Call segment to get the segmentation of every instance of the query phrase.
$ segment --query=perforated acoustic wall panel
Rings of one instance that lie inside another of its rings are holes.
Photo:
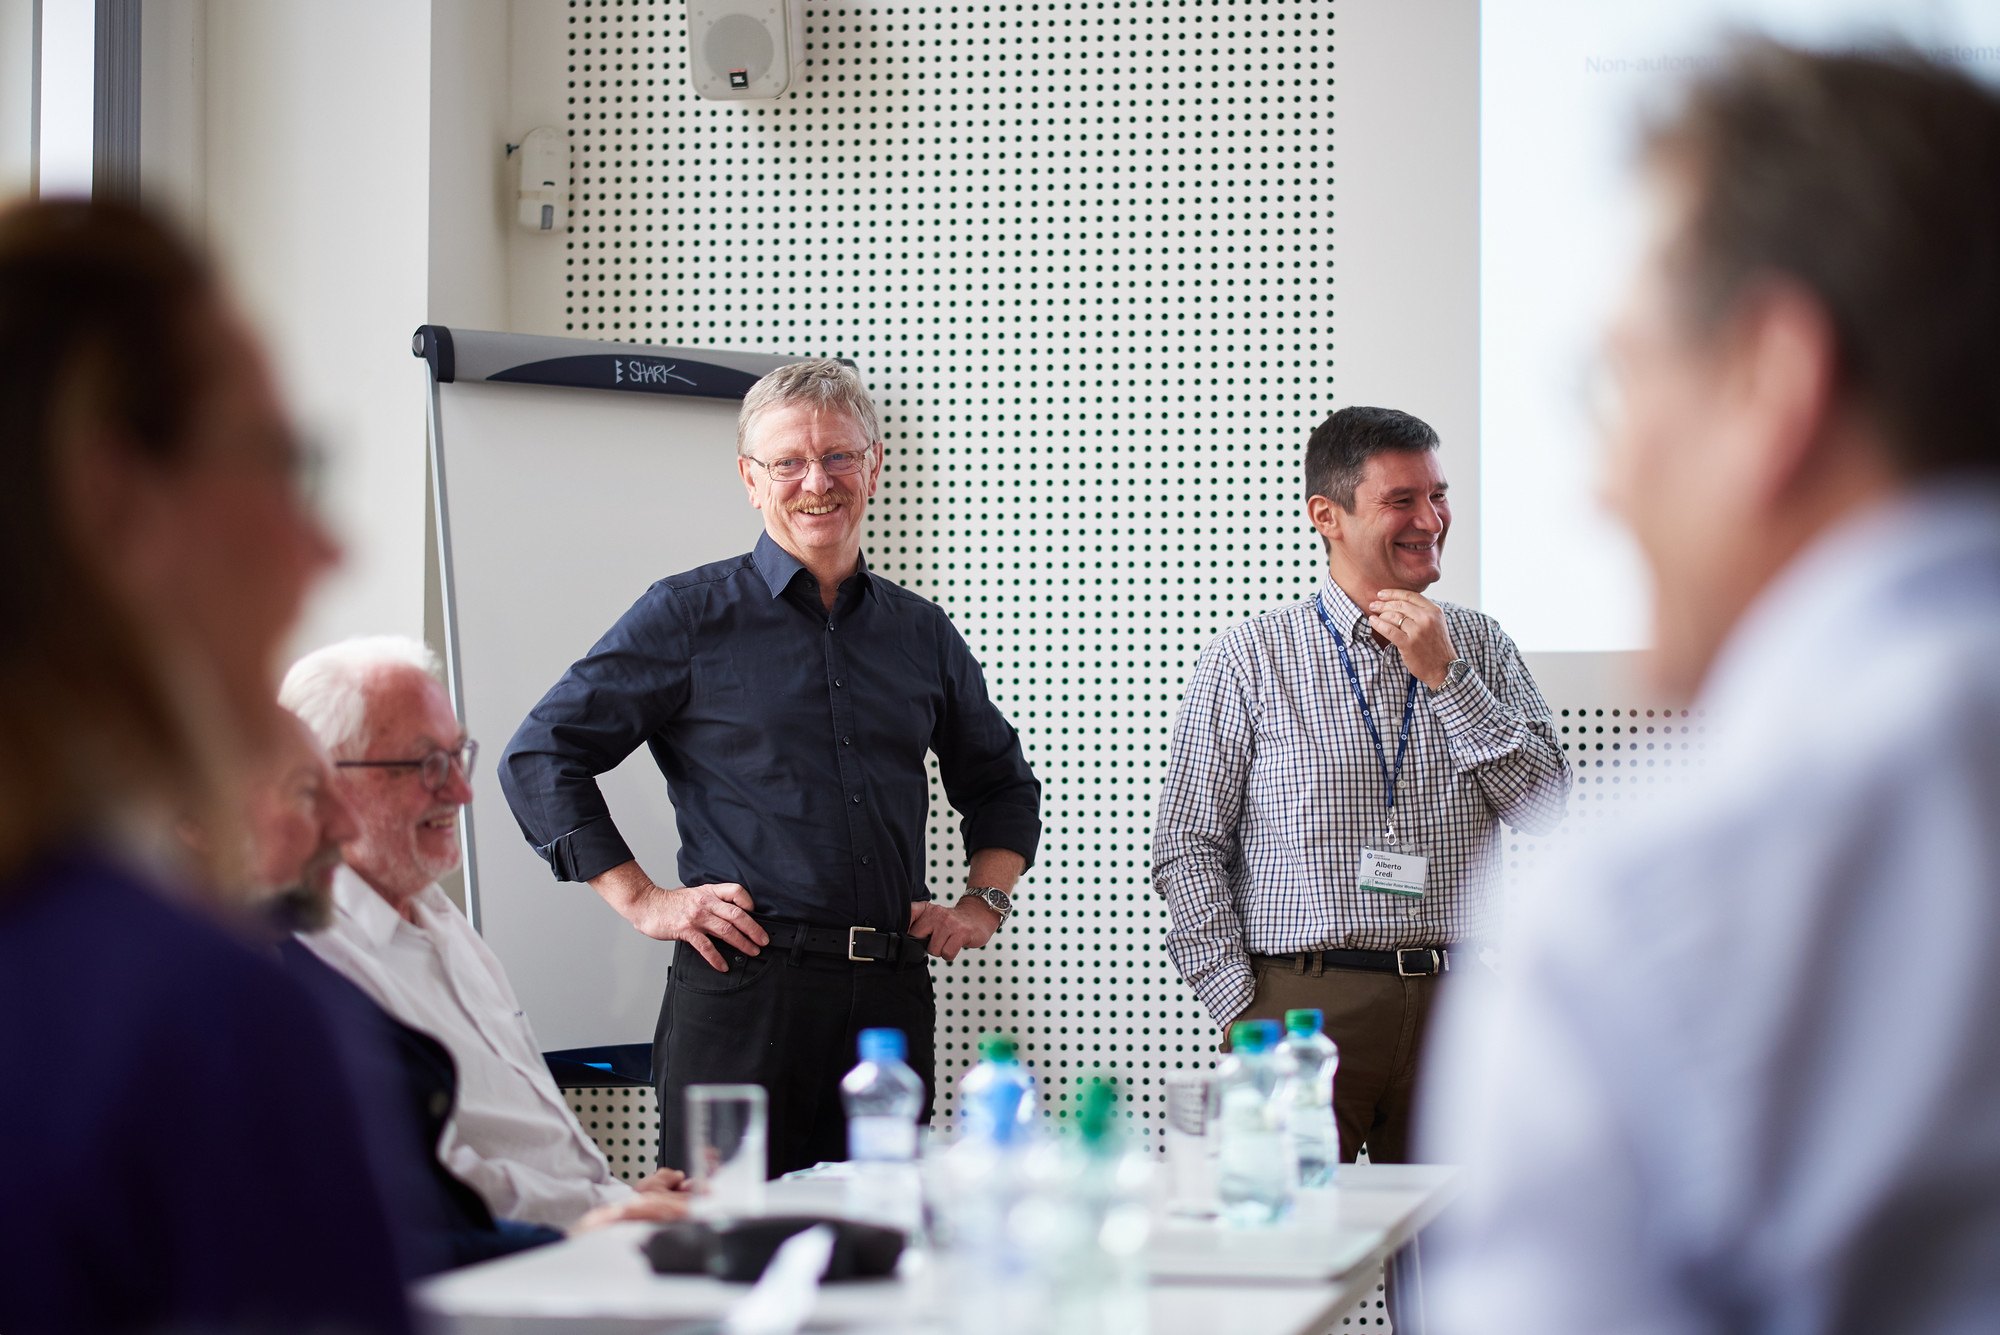
[[[567,320],[577,335],[855,358],[887,416],[886,474],[865,537],[874,568],[944,606],[972,645],[1045,786],[1045,840],[1014,919],[988,948],[938,966],[941,1117],[980,1030],[1013,1030],[1042,1079],[1046,1111],[1064,1117],[1079,1078],[1100,1070],[1129,1079],[1136,1121],[1151,1127],[1164,1071],[1212,1061],[1214,1026],[1174,974],[1161,945],[1167,918],[1148,881],[1150,825],[1172,712],[1199,649],[1225,626],[1306,594],[1324,559],[1300,517],[1298,455],[1336,387],[1336,9],[1247,0],[808,6],[804,78],[781,103],[703,103],[687,90],[685,8],[662,0],[576,0],[567,49],[573,169]],[[930,831],[932,887],[948,897],[964,884],[955,818],[936,792]],[[1580,714],[1566,737],[1579,757],[1602,740]],[[1509,841],[1518,867],[1541,847]]]
[[[699,102],[686,89],[684,6],[669,3],[577,4],[571,12],[574,170],[570,312],[575,333],[856,358],[887,416],[887,470],[865,542],[877,569],[944,605],[973,646],[1045,785],[1046,841],[1016,918],[988,949],[939,967],[941,1078],[962,1067],[981,1029],[1018,1033],[1059,1117],[1077,1077],[1101,1068],[1132,1078],[1135,1110],[1151,1114],[1161,1069],[1210,1059],[1211,1028],[1159,948],[1166,917],[1148,885],[1149,822],[1169,720],[1187,667],[1214,632],[1307,588],[1317,560],[1297,521],[1297,450],[1331,391],[1332,14],[1284,4],[1127,3],[809,6],[804,81],[783,102],[752,107]],[[939,795],[931,828],[933,887],[947,896],[963,883],[955,823]]]
[[[1507,874],[1502,881],[1510,892],[1518,890],[1540,870],[1546,868],[1564,840],[1572,839],[1609,820],[1628,814],[1670,786],[1698,779],[1705,759],[1705,724],[1698,710],[1636,707],[1620,696],[1588,702],[1581,693],[1563,696],[1545,686],[1558,732],[1573,773],[1574,782],[1566,821],[1553,835],[1537,837],[1510,830],[1503,846]]]
[[[567,1088],[562,1091],[567,1105],[604,1154],[613,1173],[620,1179],[633,1184],[651,1174],[659,1164],[659,1121],[657,1096],[649,1086]]]

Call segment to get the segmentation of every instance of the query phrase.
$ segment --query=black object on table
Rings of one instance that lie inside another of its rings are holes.
[[[906,1240],[902,1231],[845,1219],[804,1216],[781,1216],[743,1220],[718,1226],[688,1220],[667,1225],[650,1236],[644,1250],[655,1274],[707,1274],[728,1282],[756,1282],[780,1246],[792,1236],[823,1223],[835,1231],[835,1243],[823,1278],[828,1281],[892,1276]]]

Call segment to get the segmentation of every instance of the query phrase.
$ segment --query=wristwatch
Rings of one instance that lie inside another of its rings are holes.
[[[1010,896],[998,887],[986,886],[982,887],[968,887],[961,898],[978,898],[999,914],[1002,923],[1012,914],[1012,902]]]
[[[1437,689],[1435,693],[1440,693],[1456,686],[1472,673],[1472,666],[1468,660],[1461,657],[1451,661],[1448,665],[1444,681]]]

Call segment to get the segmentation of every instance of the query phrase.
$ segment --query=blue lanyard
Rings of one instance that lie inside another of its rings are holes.
[[[1343,638],[1335,627],[1325,608],[1323,598],[1316,595],[1314,604],[1322,623],[1333,638],[1367,731],[1376,751],[1385,786],[1391,833],[1393,834],[1393,812],[1397,782],[1405,759],[1418,682],[1412,673],[1409,683],[1393,770],[1387,758],[1386,751]]]

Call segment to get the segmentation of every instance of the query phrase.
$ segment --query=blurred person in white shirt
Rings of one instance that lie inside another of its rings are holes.
[[[468,773],[477,749],[459,726],[430,649],[400,636],[355,638],[314,652],[293,665],[282,687],[280,701],[306,721],[333,759],[335,785],[359,829],[342,847],[345,864],[334,874],[332,923],[298,939],[398,1020],[439,1040],[458,1064],[458,1103],[437,1150],[447,1169],[478,1192],[494,1215],[564,1229],[627,1217],[673,1217],[682,1213],[681,1173],[662,1169],[633,1188],[617,1178],[563,1100],[498,959],[435,882],[459,863],[457,812],[472,797]]]
[[[2000,1330],[2000,813],[2000,98],[1966,77],[1908,52],[1818,54],[1742,39],[1643,140],[1653,225],[1648,250],[1609,338],[1608,498],[1638,538],[1656,586],[1654,676],[1708,714],[1706,774],[1571,857],[1526,894],[1493,997],[1457,998],[1442,1020],[1423,1149],[1471,1165],[1466,1191],[1432,1248],[1431,1318],[1446,1333]]]

